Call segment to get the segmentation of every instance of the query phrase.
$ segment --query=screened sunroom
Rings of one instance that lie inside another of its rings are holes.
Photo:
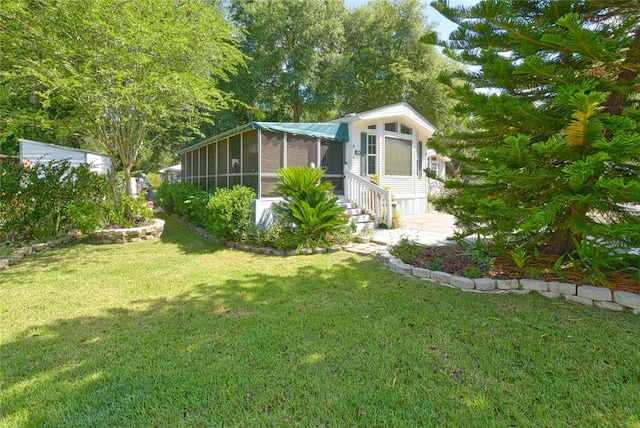
[[[271,190],[277,179],[276,173],[278,169],[293,166],[307,166],[318,167],[326,170],[325,179],[333,181],[336,194],[342,195],[344,187],[345,143],[348,139],[347,125],[335,123],[311,124],[295,123],[253,122],[186,148],[180,152],[183,181],[197,185],[203,189],[228,188],[238,185],[250,187],[254,189],[259,198],[271,197],[275,196]]]

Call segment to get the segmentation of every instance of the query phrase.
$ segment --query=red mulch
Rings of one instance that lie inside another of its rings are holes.
[[[554,281],[572,283],[578,285],[585,285],[586,274],[579,269],[569,267],[562,270],[563,276],[558,276],[554,270],[555,258],[550,256],[546,257],[542,256],[539,260],[529,262],[525,269],[518,268],[509,257],[498,257],[494,259],[493,266],[487,270],[483,270],[484,276],[499,279],[521,279],[531,277],[526,274],[527,269],[536,268],[541,277],[529,279],[541,279],[547,281]],[[463,271],[467,266],[475,266],[470,255],[461,254],[461,250],[456,246],[426,246],[423,251],[415,257],[411,264],[428,269],[430,261],[438,259],[442,265],[442,271],[449,273],[464,276]],[[627,291],[640,294],[640,282],[637,277],[628,277],[618,274],[609,274],[601,285],[616,291]]]

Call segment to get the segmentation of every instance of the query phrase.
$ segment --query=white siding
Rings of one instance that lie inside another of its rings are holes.
[[[87,163],[91,164],[91,170],[95,172],[104,173],[108,172],[111,168],[111,161],[108,156],[83,150],[49,144],[27,140],[19,139],[20,155],[20,162],[23,164],[28,161],[35,163],[48,163],[54,161],[68,161],[71,166],[76,167],[83,163]]]
[[[94,172],[99,173],[108,173],[111,169],[112,163],[111,165],[111,160],[108,156],[92,153],[87,153],[86,160],[90,165],[90,169]]]

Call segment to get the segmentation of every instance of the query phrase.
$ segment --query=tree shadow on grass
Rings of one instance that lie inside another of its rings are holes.
[[[95,426],[164,426],[233,423],[242,411],[254,412],[244,423],[257,416],[269,418],[280,423],[300,404],[287,404],[286,394],[304,391],[292,372],[308,355],[328,346],[318,336],[327,326],[309,324],[318,311],[347,316],[350,311],[344,301],[330,298],[339,292],[348,292],[353,297],[347,305],[358,311],[360,297],[370,279],[355,280],[344,284],[344,278],[357,277],[359,270],[379,266],[371,260],[355,258],[353,264],[336,267],[332,272],[315,268],[309,257],[307,263],[293,274],[274,275],[252,272],[222,281],[197,284],[183,293],[172,297],[131,300],[126,307],[105,308],[104,312],[89,316],[67,318],[25,329],[0,345],[2,380],[2,421],[8,425]],[[317,385],[323,382],[327,367],[307,373],[307,381]],[[354,336],[363,317],[357,314],[342,334]],[[293,383],[282,391],[282,381]]]
[[[12,277],[20,277],[24,275],[22,268],[31,271],[37,270],[44,272],[54,270],[64,273],[82,273],[81,265],[92,264],[91,260],[84,260],[82,256],[90,248],[91,254],[111,253],[124,246],[144,245],[154,241],[137,242],[122,244],[94,244],[87,235],[68,244],[45,251],[30,254],[22,258],[18,264],[12,266],[8,269],[0,270],[0,281],[11,281]],[[224,248],[197,235],[181,222],[169,215],[161,213],[157,216],[165,221],[165,230],[159,242],[178,246],[182,252],[190,254],[210,254]]]
[[[266,425],[333,426],[504,425],[535,424],[536,415],[553,415],[580,425],[597,425],[577,403],[585,403],[607,420],[625,420],[638,407],[639,355],[630,335],[637,329],[637,318],[576,307],[560,308],[551,316],[546,315],[548,302],[529,297],[471,295],[399,276],[373,259],[342,253],[284,258],[238,253],[229,266],[203,265],[204,278],[164,297],[143,293],[135,286],[112,285],[114,292],[127,292],[132,296],[123,306],[98,309],[86,316],[69,317],[34,325],[10,335],[0,344],[1,408],[0,424],[20,426],[247,426]],[[595,341],[582,332],[589,323],[600,323],[607,332]],[[540,400],[540,389],[558,389],[552,400]],[[594,381],[607,393],[601,397],[594,395]],[[169,237],[178,243],[195,238],[185,232],[183,238]],[[574,371],[590,366],[590,373]],[[583,353],[596,346],[598,352]]]
[[[172,216],[166,213],[158,213],[157,217],[165,220],[165,227],[164,232],[161,238],[161,242],[169,244],[178,245],[183,253],[198,254],[212,253],[225,247],[212,242],[196,234],[186,225]]]

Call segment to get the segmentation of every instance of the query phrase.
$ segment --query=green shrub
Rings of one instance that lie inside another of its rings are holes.
[[[252,236],[255,228],[254,219],[254,200],[256,196],[255,191],[251,188],[237,185],[230,189],[223,188],[219,189],[210,197],[206,206],[207,215],[204,224],[208,231],[218,238],[224,241],[242,241],[247,240]]]
[[[465,277],[473,279],[478,278],[482,278],[483,274],[482,270],[478,267],[473,265],[469,265],[464,268],[462,272]]]
[[[155,172],[151,172],[147,173],[147,180],[150,185],[155,189],[157,189],[162,183],[162,179],[159,173]]]
[[[108,193],[108,180],[106,176],[93,173],[86,164],[74,168],[67,161],[54,161],[46,164],[35,163],[29,169],[8,161],[0,164],[0,242],[47,240],[65,233],[74,227],[74,215],[83,216],[98,209],[94,206],[103,205]],[[82,223],[83,218],[77,220]]]
[[[72,223],[74,228],[81,231],[85,234],[93,234],[96,230],[106,226],[109,213],[109,204],[112,202],[110,200],[103,203],[83,202],[75,204],[71,204],[69,207],[69,214],[72,219]]]
[[[402,225],[401,215],[399,211],[395,208],[392,208],[392,222],[391,229],[396,229],[401,227]]]
[[[428,269],[434,271],[441,271],[443,270],[443,266],[441,261],[438,259],[433,259],[428,261],[427,266]]]
[[[296,249],[298,245],[298,238],[294,230],[286,227],[280,223],[275,223],[263,231],[256,230],[254,240],[257,246],[274,248],[280,250],[287,250]]]
[[[198,225],[203,226],[207,224],[209,216],[208,208],[207,207],[212,195],[211,193],[195,188],[194,189],[194,193],[186,198],[188,199],[183,201],[182,208],[183,215],[191,222]]]
[[[163,183],[156,191],[156,199],[164,210],[179,215],[185,216],[189,210],[187,206],[189,198],[201,191],[195,186],[189,183]]]
[[[423,253],[424,246],[413,242],[403,237],[396,245],[391,248],[391,254],[401,260],[405,263],[411,264],[415,259],[418,256]]]

